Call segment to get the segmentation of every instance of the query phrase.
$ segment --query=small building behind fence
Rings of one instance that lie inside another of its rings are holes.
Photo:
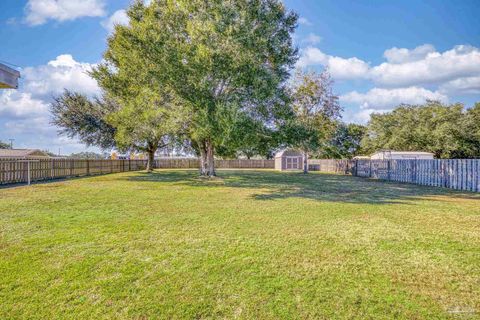
[[[6,158],[27,159],[48,158],[51,156],[47,153],[38,149],[0,149],[0,158]]]
[[[275,169],[280,171],[293,170],[303,170],[303,155],[300,151],[293,149],[286,149],[275,154]]]
[[[380,150],[369,156],[359,156],[352,158],[355,160],[430,160],[434,159],[434,154],[429,152],[417,151],[406,151],[384,150]]]

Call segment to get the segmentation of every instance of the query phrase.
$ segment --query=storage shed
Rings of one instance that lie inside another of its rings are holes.
[[[303,154],[297,150],[291,149],[286,149],[275,154],[275,169],[280,171],[291,170],[303,170]]]

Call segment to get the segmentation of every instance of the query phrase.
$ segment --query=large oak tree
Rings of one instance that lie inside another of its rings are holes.
[[[275,119],[284,107],[285,83],[296,60],[296,51],[292,45],[292,34],[297,24],[297,15],[286,10],[282,2],[278,0],[154,0],[147,6],[141,1],[135,2],[128,11],[130,22],[128,26],[118,26],[109,40],[103,63],[98,66],[93,74],[103,88],[115,95],[126,87],[132,88],[131,79],[138,81],[138,87],[145,86],[161,92],[167,92],[175,101],[176,109],[171,114],[173,118],[181,118],[182,128],[201,155],[201,174],[215,176],[214,157],[216,148],[221,147],[224,141],[230,141],[224,137],[230,133],[231,121],[238,121],[231,114],[263,121],[268,127],[276,126]]]

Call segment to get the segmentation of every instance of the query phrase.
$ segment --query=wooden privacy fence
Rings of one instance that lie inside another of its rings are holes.
[[[354,164],[354,160],[347,160],[325,159],[308,159],[309,170],[315,171],[344,174],[352,174],[352,168]]]
[[[147,164],[147,160],[98,160],[76,159],[54,159],[48,158],[30,159],[0,158],[0,184],[27,183],[30,181],[37,181],[71,177],[105,174],[122,172],[144,170]],[[267,169],[274,168],[274,160],[243,160],[216,160],[216,167],[221,169],[224,168],[240,169],[244,168]],[[195,169],[199,168],[199,159],[160,159],[155,161],[156,168],[176,168]]]
[[[29,180],[34,181],[46,180],[78,176],[94,175],[103,174],[142,170],[146,168],[146,160],[97,160],[75,159],[52,159],[48,158],[34,159],[25,159],[3,158],[0,161],[0,184],[21,183],[28,182]]]
[[[242,159],[237,159],[235,160],[215,160],[215,167],[221,169],[226,169],[230,168],[235,169],[274,169],[274,160],[264,160]],[[156,161],[156,168],[199,168],[200,164],[199,159],[160,159]]]
[[[362,177],[415,184],[449,188],[476,192],[480,192],[480,159],[450,159],[418,160],[346,160],[324,159],[309,159],[309,170],[341,174],[351,174],[355,176]]]
[[[393,181],[479,192],[480,192],[480,159],[426,160],[353,160],[309,159],[309,170],[345,174],[352,174],[356,176]],[[23,183],[33,181],[48,180],[52,179],[133,171],[144,170],[147,164],[147,160],[97,160],[75,159],[52,159],[48,158],[31,159],[0,158],[0,184]],[[253,160],[241,159],[239,160],[216,160],[216,168],[223,169],[274,169],[274,160]],[[199,168],[199,159],[160,159],[155,161],[156,167],[168,169],[175,168],[195,169]]]
[[[242,159],[238,159],[236,160],[216,160],[215,163],[216,167],[222,169],[259,169],[274,169],[275,164],[274,160],[262,160]]]
[[[353,174],[360,177],[364,177],[423,185],[449,188],[476,192],[480,192],[480,159],[436,159],[434,160],[356,160],[352,170]]]
[[[183,159],[161,159],[155,160],[155,164],[156,168],[182,168],[186,169],[191,168],[199,168],[200,164],[199,160],[195,158],[191,159],[187,158]]]

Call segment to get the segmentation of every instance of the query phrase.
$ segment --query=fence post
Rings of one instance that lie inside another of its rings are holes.
[[[86,159],[86,169],[87,167],[86,174],[89,175],[90,175],[89,162],[89,161],[90,160]]]
[[[417,182],[417,160],[415,159],[413,160],[412,161],[412,182],[415,183]]]
[[[476,177],[476,190],[474,191],[480,192],[480,160],[474,160],[476,164],[476,171],[475,169]]]
[[[387,180],[390,181],[391,179],[391,161],[393,160],[387,160]]]
[[[30,167],[30,161],[27,161],[27,171],[28,185],[32,184],[31,183],[30,170],[31,172]]]
[[[447,186],[447,172],[445,164],[445,162],[442,158],[440,161],[441,167],[442,186],[445,187]]]

